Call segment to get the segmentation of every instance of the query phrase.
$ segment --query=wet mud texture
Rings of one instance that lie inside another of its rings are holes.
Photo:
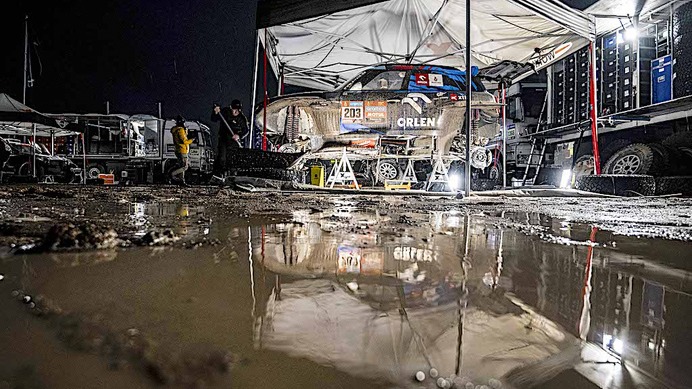
[[[282,193],[278,192],[250,193],[217,186],[204,186],[188,188],[168,186],[114,187],[33,184],[0,187],[0,247],[37,251],[100,249],[141,245],[176,245],[188,247],[219,243],[213,240],[178,237],[171,229],[184,219],[194,224],[203,224],[211,222],[211,212],[217,218],[235,218],[246,219],[252,215],[290,214],[301,209],[320,211],[332,206],[336,198],[347,198],[357,207],[374,207],[385,213],[389,212],[401,214],[404,219],[414,213],[471,209],[492,216],[505,212],[526,212],[539,213],[573,222],[591,223],[603,230],[608,230],[620,235],[688,241],[692,240],[692,201],[678,198],[619,199],[499,197],[474,197],[466,199],[420,196],[317,195],[309,193]],[[205,209],[201,214],[189,216],[184,211],[155,215],[142,223],[132,216],[134,205],[149,203],[166,204]]]
[[[64,345],[73,350],[102,356],[108,360],[109,369],[118,370],[131,366],[141,371],[157,384],[188,388],[200,388],[214,382],[216,376],[229,372],[233,365],[239,361],[239,357],[227,351],[215,350],[202,355],[190,354],[176,355],[158,350],[155,342],[136,328],[117,330],[111,327],[101,314],[88,314],[66,311],[59,307],[56,303],[41,295],[34,297],[22,290],[13,290],[12,295],[18,302],[23,304],[31,314],[46,321]]]

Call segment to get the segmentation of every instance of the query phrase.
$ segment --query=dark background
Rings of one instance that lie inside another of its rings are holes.
[[[50,2],[25,2],[12,11],[4,11],[0,17],[1,44],[0,75],[0,91],[22,101],[24,38],[24,15],[29,14],[29,35],[34,86],[27,89],[27,105],[45,113],[105,113],[108,100],[111,113],[137,114],[142,113],[158,115],[157,102],[161,102],[163,117],[172,117],[180,113],[187,118],[208,123],[213,102],[228,105],[234,97],[243,101],[245,114],[250,114],[254,53],[256,0],[209,0],[178,2],[120,0],[110,2],[57,0]],[[565,2],[582,8],[592,0],[570,0]],[[270,95],[275,94],[276,82],[270,77]],[[262,85],[260,57],[259,90]]]

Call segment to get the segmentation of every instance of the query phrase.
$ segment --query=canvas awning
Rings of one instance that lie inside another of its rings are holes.
[[[264,0],[258,6],[258,29],[267,28],[268,58],[277,78],[282,72],[286,83],[315,89],[330,90],[364,68],[378,64],[401,63],[445,65],[463,68],[466,36],[465,15],[465,0],[394,0],[382,1],[362,0],[347,2]],[[471,34],[472,64],[482,68],[506,60],[522,63],[532,63],[538,68],[545,67],[553,61],[582,47],[594,36],[594,26],[590,17],[555,0],[473,0],[471,8]],[[259,37],[264,43],[264,31],[260,30]]]
[[[57,129],[61,128],[60,123],[56,120],[37,111],[14,99],[5,93],[0,93],[0,123],[5,124],[10,124],[21,127],[34,124],[52,127]]]

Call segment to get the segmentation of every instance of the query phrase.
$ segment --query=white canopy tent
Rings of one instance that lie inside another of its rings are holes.
[[[268,60],[276,76],[283,77],[284,83],[316,89],[332,89],[365,67],[389,63],[402,63],[444,65],[465,68],[466,8],[464,0],[396,0],[380,1],[356,8],[340,10],[344,4],[326,5],[311,1],[303,2],[312,12],[291,9],[293,18],[279,12],[287,7],[284,1],[260,1],[258,12],[258,29],[266,28],[268,45]],[[594,36],[594,25],[588,16],[555,0],[474,0],[471,4],[471,23],[470,30],[472,65],[482,68],[506,60],[545,66],[555,57],[568,54],[587,44]],[[260,40],[265,43],[264,31],[259,33]],[[356,0],[355,6],[365,2]]]
[[[592,18],[555,0],[429,0],[358,0],[350,2],[263,0],[258,5],[257,19],[258,39],[264,46],[264,113],[268,101],[266,75],[268,62],[280,83],[280,91],[284,83],[319,90],[331,90],[369,66],[398,63],[454,66],[468,70],[474,65],[482,68],[508,61],[532,66],[516,72],[510,78],[522,77],[547,66],[561,57],[577,50],[595,39],[595,26]],[[470,194],[471,167],[467,162],[465,178],[466,195]],[[467,105],[466,112],[467,128],[471,128],[471,106]],[[593,142],[597,148],[596,118],[593,117]],[[467,84],[466,96],[470,102],[471,89]],[[466,148],[466,161],[470,160],[470,148]],[[595,107],[595,93],[590,104]],[[253,108],[256,94],[253,88]],[[471,143],[468,131],[466,143]],[[255,75],[254,89],[257,84]]]

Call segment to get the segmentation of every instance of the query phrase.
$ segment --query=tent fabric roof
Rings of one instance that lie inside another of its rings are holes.
[[[57,128],[61,128],[56,120],[45,115],[37,111],[14,99],[5,93],[0,93],[0,122],[5,123],[14,123],[18,124],[23,123],[34,123]]]
[[[334,7],[312,1],[294,3],[314,4],[312,12],[302,11],[296,14],[308,16],[297,21],[290,15],[280,16],[283,10],[303,7],[283,0],[264,0],[258,10],[260,26],[268,26],[269,59],[276,76],[284,69],[285,83],[318,89],[330,89],[367,67],[380,64],[409,62],[413,64],[442,65],[464,67],[465,21],[465,0],[390,0],[343,10],[343,1]],[[582,12],[570,8],[556,0],[473,0],[471,12],[472,64],[481,68],[505,60],[524,63],[542,59],[549,59],[554,50],[561,47],[561,54],[565,55],[585,45],[593,36],[594,27],[590,18]],[[368,0],[361,0],[353,3],[368,4]],[[259,32],[260,39],[264,42],[264,32]]]

